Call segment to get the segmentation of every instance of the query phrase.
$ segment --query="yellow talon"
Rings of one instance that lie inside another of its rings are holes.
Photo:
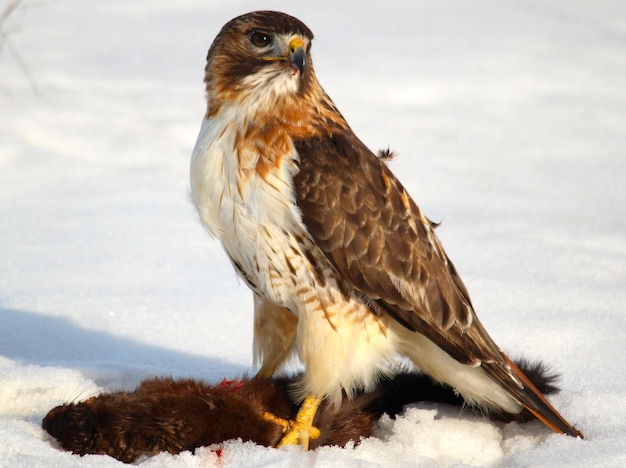
[[[282,420],[282,422],[274,421],[284,427],[285,434],[278,444],[279,448],[286,445],[300,445],[304,450],[308,450],[309,440],[317,439],[320,435],[319,429],[313,426],[313,420],[321,402],[321,398],[311,395],[307,395],[301,405],[295,420],[291,421]]]
[[[303,427],[298,429],[298,425],[296,421],[291,421],[277,416],[269,412],[263,412],[263,418],[282,427],[283,432],[287,434],[279,441],[278,447],[285,445],[297,445],[298,441],[302,439],[301,435]],[[308,438],[306,444],[303,443],[304,448],[308,448],[308,440],[313,440],[318,438],[320,434],[319,429],[311,425],[308,431]]]
[[[281,426],[284,433],[288,430],[290,425],[288,420],[279,417],[269,412],[264,412],[263,414],[263,418],[268,421],[276,424]]]

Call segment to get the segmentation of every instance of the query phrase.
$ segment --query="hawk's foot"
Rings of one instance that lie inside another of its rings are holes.
[[[313,426],[313,421],[318,408],[321,402],[321,398],[311,395],[307,395],[304,400],[294,420],[287,420],[277,417],[270,413],[264,413],[264,418],[282,426],[285,433],[277,446],[279,448],[286,445],[300,445],[304,450],[308,450],[309,440],[313,440],[318,438],[320,434],[319,429]]]

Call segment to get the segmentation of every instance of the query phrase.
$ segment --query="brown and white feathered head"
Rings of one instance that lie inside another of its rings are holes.
[[[311,80],[315,81],[310,54],[311,42],[314,36],[309,28],[298,19],[283,13],[271,11],[257,11],[234,18],[224,26],[209,49],[205,71],[205,80],[209,101],[208,116],[219,108],[220,104],[235,101],[249,105],[261,101],[267,106],[280,105],[283,97],[290,94],[305,92]]]
[[[296,18],[280,12],[270,11],[255,11],[235,18],[224,25],[208,51],[205,78],[208,104],[206,118],[212,118],[225,108],[237,107],[237,115],[243,127],[255,120],[255,128],[262,126],[268,131],[270,127],[278,126],[293,138],[311,137],[330,132],[335,128],[349,129],[348,125],[316,78],[311,59],[311,43],[314,35],[306,25]]]

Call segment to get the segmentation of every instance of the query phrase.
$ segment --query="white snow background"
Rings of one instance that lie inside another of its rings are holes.
[[[555,406],[586,435],[585,441],[553,434],[539,423],[500,424],[446,407],[415,405],[396,421],[382,418],[378,435],[355,448],[324,448],[311,452],[267,449],[235,441],[226,445],[220,466],[626,466],[626,136],[626,4],[622,1],[518,0],[330,1],[147,1],[23,0],[0,24],[0,466],[121,466],[106,456],[80,457],[61,451],[40,427],[42,417],[54,406],[109,390],[132,389],[141,379],[154,375],[192,376],[214,382],[252,370],[252,295],[237,279],[219,245],[202,230],[189,199],[188,164],[204,109],[203,70],[207,48],[223,24],[237,15],[259,8],[279,9],[301,18],[316,34],[312,52],[319,79],[360,138],[373,150],[391,145],[400,155],[391,165],[430,219],[443,222],[438,232],[469,289],[481,320],[499,345],[511,355],[543,360],[561,373],[562,394],[551,398]],[[214,466],[216,455],[203,448],[194,454],[161,455],[140,462],[147,467]]]

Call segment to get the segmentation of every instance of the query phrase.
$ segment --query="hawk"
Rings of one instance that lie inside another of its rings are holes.
[[[313,435],[312,418],[323,398],[338,404],[344,391],[349,397],[358,389],[370,389],[398,356],[407,357],[430,377],[453,387],[470,404],[507,413],[530,412],[556,432],[582,437],[581,433],[566,421],[492,340],[475,314],[469,294],[434,231],[433,227],[382,158],[373,154],[355,134],[317,80],[310,55],[313,32],[297,18],[279,12],[257,11],[233,19],[222,28],[208,51],[205,76],[207,107],[191,160],[191,189],[193,201],[204,227],[221,242],[235,269],[255,294],[255,354],[262,364],[260,373],[271,376],[295,350],[306,369],[297,389],[303,402],[295,421],[291,421],[283,442],[306,444]]]

